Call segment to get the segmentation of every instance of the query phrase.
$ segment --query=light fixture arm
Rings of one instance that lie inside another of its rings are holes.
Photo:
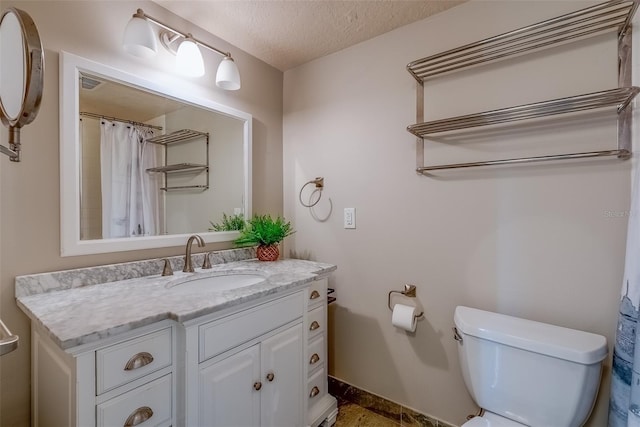
[[[133,17],[145,19],[177,35],[184,38],[188,38],[198,45],[206,48],[224,57],[231,58],[230,52],[225,52],[195,38],[191,34],[182,32],[175,29],[153,17],[147,14],[141,9],[137,9],[137,13],[133,15]]]

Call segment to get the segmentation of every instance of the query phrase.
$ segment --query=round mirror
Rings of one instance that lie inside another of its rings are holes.
[[[0,146],[5,154],[10,154],[11,160],[19,161],[20,142],[19,129],[23,126],[32,122],[36,117],[42,97],[44,70],[44,55],[38,31],[31,17],[24,11],[14,8],[10,8],[3,12],[0,18],[0,120],[10,128],[9,136],[10,150]]]

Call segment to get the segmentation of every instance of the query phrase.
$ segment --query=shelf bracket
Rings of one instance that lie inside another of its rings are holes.
[[[424,122],[424,87],[422,82],[416,82],[416,123]],[[417,136],[416,143],[416,166],[417,170],[424,166],[424,139]]]
[[[618,65],[618,84],[620,88],[631,86],[632,82],[632,28],[628,27],[624,34],[618,39]],[[628,154],[625,158],[631,157],[632,147],[632,139],[631,131],[633,111],[632,108],[627,108],[619,112],[617,122],[618,129],[617,144],[619,150],[625,150]]]

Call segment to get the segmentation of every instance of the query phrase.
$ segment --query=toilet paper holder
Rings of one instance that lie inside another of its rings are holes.
[[[416,298],[416,285],[406,284],[404,286],[404,290],[402,291],[393,290],[388,293],[388,308],[392,311],[393,311],[393,307],[391,305],[391,297],[393,293],[397,293],[407,297]],[[415,315],[415,317],[421,317],[424,313],[423,311],[418,314]]]

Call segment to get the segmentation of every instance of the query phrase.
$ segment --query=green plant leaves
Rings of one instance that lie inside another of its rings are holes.
[[[266,245],[271,245],[279,243],[286,237],[294,233],[291,223],[279,216],[274,220],[270,215],[254,215],[251,219],[246,222],[246,226],[241,232],[240,237],[234,241],[235,244],[241,246]]]
[[[214,223],[210,221],[211,227],[208,229],[211,231],[237,231],[242,230],[245,226],[245,222],[243,214],[236,214],[227,216],[226,213],[223,213],[223,217],[221,223]]]

